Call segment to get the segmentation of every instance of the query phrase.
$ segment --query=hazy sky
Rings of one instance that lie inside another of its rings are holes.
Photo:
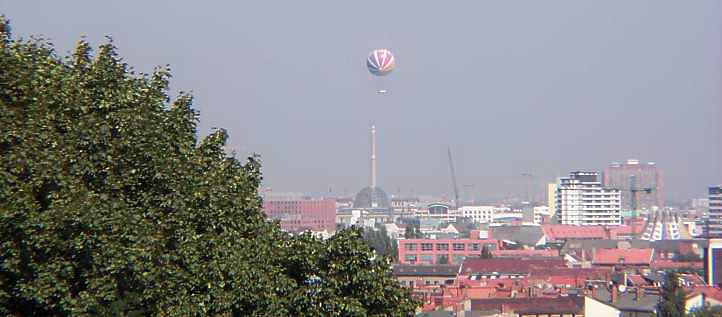
[[[706,196],[706,186],[722,182],[722,1],[625,1],[418,1],[222,1],[0,1],[0,12],[10,18],[16,36],[42,35],[51,39],[64,56],[83,35],[95,46],[110,34],[129,64],[141,71],[150,72],[155,65],[170,64],[173,71],[172,92],[192,89],[199,112],[201,135],[216,126],[230,131],[230,146],[242,157],[256,151],[263,156],[265,183],[276,191],[353,193],[368,183],[369,123],[376,122],[379,140],[379,183],[388,193],[445,194],[451,189],[446,150],[451,145],[460,185],[473,183],[476,196],[494,198],[526,191],[521,172],[530,172],[547,181],[576,169],[601,170],[610,162],[632,158],[656,162],[665,173],[666,195],[672,199]],[[397,56],[397,69],[383,84],[393,92],[388,96],[379,96],[363,62],[371,48],[390,48]]]

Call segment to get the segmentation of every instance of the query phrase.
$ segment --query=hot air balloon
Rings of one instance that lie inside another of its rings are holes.
[[[389,50],[385,49],[377,49],[372,51],[369,55],[367,59],[367,66],[369,70],[373,75],[380,76],[384,76],[390,73],[394,69],[395,65],[395,59],[393,55]]]
[[[391,52],[387,49],[376,49],[370,53],[367,59],[367,66],[369,71],[374,77],[372,81],[376,87],[376,93],[381,94],[387,94],[389,91],[387,86],[389,83],[387,80],[382,78],[390,73],[395,68],[395,58]]]

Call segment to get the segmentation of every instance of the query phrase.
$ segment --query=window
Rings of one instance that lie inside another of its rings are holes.
[[[433,264],[433,256],[431,255],[421,255],[420,258],[420,262],[429,263],[429,264]]]
[[[452,263],[455,264],[459,264],[463,262],[466,256],[454,255],[452,257]]]
[[[415,255],[406,255],[404,259],[405,259],[406,262],[415,263],[417,260],[417,256]]]
[[[413,243],[406,243],[405,245],[404,243],[405,250],[409,251],[413,251],[417,250],[417,244]]]
[[[468,245],[468,247],[470,251],[479,251],[481,250],[480,245],[479,243],[472,243]]]
[[[456,251],[464,251],[465,249],[465,245],[462,243],[453,243],[453,250]]]
[[[449,249],[449,244],[447,243],[437,243],[436,246],[436,250],[439,251],[448,251]]]
[[[433,244],[431,243],[422,243],[421,246],[421,250],[424,251],[432,251],[433,249]]]

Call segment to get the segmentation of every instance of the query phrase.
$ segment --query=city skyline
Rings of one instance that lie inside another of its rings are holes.
[[[157,65],[170,64],[174,75],[171,91],[192,90],[200,113],[199,134],[206,135],[215,127],[226,128],[230,134],[228,149],[242,156],[261,153],[265,185],[279,191],[321,194],[332,188],[335,192],[353,194],[368,184],[368,125],[374,121],[378,130],[378,184],[388,192],[446,195],[452,192],[445,149],[452,147],[459,186],[473,185],[473,191],[494,198],[524,194],[528,182],[520,173],[532,173],[544,184],[575,170],[602,170],[611,162],[632,159],[656,162],[665,175],[665,198],[676,201],[705,196],[707,187],[722,182],[720,134],[722,70],[722,4],[715,0],[680,4],[673,1],[643,1],[632,3],[599,3],[592,1],[528,2],[523,4],[482,2],[458,4],[385,3],[385,23],[373,23],[378,16],[373,3],[343,4],[323,1],[303,3],[182,4],[127,2],[120,4],[74,4],[25,1],[4,3],[4,11],[21,37],[40,34],[55,42],[58,55],[65,55],[83,35],[94,46],[111,36],[128,63],[147,73]],[[388,47],[397,57],[397,69],[388,78],[391,94],[377,95],[364,64],[369,50]]]

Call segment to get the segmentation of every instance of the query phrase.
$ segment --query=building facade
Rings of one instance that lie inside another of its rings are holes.
[[[463,206],[458,209],[460,214],[464,217],[469,218],[474,222],[479,223],[487,223],[492,222],[495,212],[497,207],[493,206]]]
[[[655,206],[660,208],[664,207],[664,184],[661,172],[653,162],[646,163],[642,163],[638,160],[631,159],[624,163],[613,162],[605,169],[604,178],[604,186],[616,188],[621,190],[622,210],[631,210],[632,200],[636,199],[638,210],[650,210]],[[650,188],[653,189],[648,193],[639,189]],[[637,189],[633,192],[635,197],[632,197],[632,189]]]
[[[496,240],[490,239],[398,239],[399,262],[403,264],[460,264],[467,257],[479,257],[485,247],[490,251],[498,249],[500,243]]]
[[[270,218],[280,220],[281,229],[290,232],[299,232],[307,230],[316,231],[326,231],[330,232],[335,231],[336,225],[336,201],[333,199],[281,199],[277,200],[264,200],[263,209],[266,215]]]
[[[722,286],[722,239],[709,239],[707,247],[704,250],[704,266],[705,282],[709,285],[718,287]]]
[[[709,187],[708,208],[708,214],[705,227],[705,236],[709,238],[722,238],[722,185],[718,185]]]
[[[562,224],[577,225],[618,225],[622,224],[621,210],[621,194],[619,189],[613,188],[603,187],[599,180],[599,176],[597,172],[586,172],[579,171],[570,173],[569,178],[559,178],[556,194],[556,214]]]

